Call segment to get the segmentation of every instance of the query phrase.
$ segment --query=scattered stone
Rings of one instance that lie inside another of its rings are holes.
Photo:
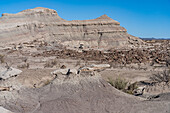
[[[83,49],[84,45],[82,44],[80,44],[79,49]]]
[[[10,91],[11,87],[0,87],[0,91]]]
[[[64,69],[67,67],[64,65],[63,65],[59,68]]]
[[[147,99],[147,100],[151,100],[161,97],[158,95],[150,95],[152,96],[148,96]]]

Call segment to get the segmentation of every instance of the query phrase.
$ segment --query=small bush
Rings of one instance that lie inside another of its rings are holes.
[[[78,66],[82,63],[80,62],[82,61],[78,60],[75,65],[76,68]]]
[[[126,93],[130,94],[134,94],[134,90],[136,90],[138,88],[137,83],[136,81],[135,83],[131,84],[129,84],[126,90]]]
[[[64,69],[67,67],[64,65],[63,65],[59,68]]]
[[[29,63],[26,63],[19,65],[16,67],[24,69],[27,68],[28,70],[29,66]]]
[[[162,71],[164,72],[160,72],[156,74],[153,74],[150,78],[151,80],[158,83],[162,83],[163,82],[167,84],[170,82],[170,69],[166,70]]]
[[[4,63],[4,55],[1,55],[0,53],[0,62],[3,63]]]
[[[44,87],[45,86],[51,83],[51,81],[50,80],[46,80],[44,83]]]
[[[50,60],[45,63],[44,68],[48,67],[52,68],[59,63],[57,61],[56,59],[52,59],[54,60]]]
[[[166,59],[165,63],[166,61],[166,66],[169,67],[170,67],[170,59]]]
[[[109,83],[116,88],[120,90],[125,90],[126,87],[128,82],[126,80],[119,78],[115,78],[117,79],[113,80],[110,78],[108,78],[108,83]]]
[[[23,56],[22,61],[26,63],[28,59],[27,57],[24,57]]]
[[[137,85],[137,83],[129,84],[129,82],[128,81],[124,79],[118,78],[114,80],[110,78],[108,78],[108,83],[110,84],[117,89],[118,89],[124,92],[129,94],[133,94],[133,91],[138,88]]]

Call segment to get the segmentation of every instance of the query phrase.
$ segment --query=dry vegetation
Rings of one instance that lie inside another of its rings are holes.
[[[129,94],[133,94],[133,91],[138,88],[136,84],[137,83],[131,84],[126,80],[119,77],[114,80],[110,78],[108,78],[108,83],[110,84],[117,89]]]
[[[28,70],[29,66],[29,63],[26,63],[19,65],[16,67],[24,69],[27,68]]]
[[[168,85],[170,81],[170,69],[166,70],[165,70],[156,74],[153,74],[150,78],[153,82],[158,83],[163,83],[161,82],[166,83],[166,85]]]
[[[80,66],[81,62],[82,61],[78,60],[75,65],[75,67]]]
[[[50,68],[48,67],[52,68],[58,64],[60,63],[56,60],[58,59],[51,59],[53,60],[46,61],[45,65],[44,63],[44,68]]]
[[[0,53],[0,62],[3,63],[4,63],[4,55],[1,55]]]

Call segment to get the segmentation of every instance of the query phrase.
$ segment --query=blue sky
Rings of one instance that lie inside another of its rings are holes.
[[[0,14],[5,13],[16,13],[21,11],[27,9],[38,7],[45,7],[49,8],[54,9],[58,12],[59,16],[65,19],[70,20],[76,20],[93,19],[98,17],[104,14],[106,14],[110,17],[120,22],[121,26],[125,27],[128,31],[129,34],[140,37],[145,37],[166,38],[170,38],[170,0],[0,0]]]

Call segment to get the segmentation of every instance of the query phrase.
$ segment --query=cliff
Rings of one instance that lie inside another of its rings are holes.
[[[120,23],[112,19],[106,15],[104,15],[95,19],[89,20],[77,20],[69,21],[65,20],[58,16],[57,12],[56,11],[51,9],[38,7],[38,8],[24,10],[16,14],[2,14],[2,16],[0,19],[0,45],[11,43],[18,43],[39,38],[43,38],[49,41],[55,41],[60,44],[71,47],[79,47],[80,44],[82,44],[87,48],[106,48],[119,47],[127,45],[132,41],[137,40],[137,42],[141,43],[141,40],[128,34],[126,29],[120,26]]]

